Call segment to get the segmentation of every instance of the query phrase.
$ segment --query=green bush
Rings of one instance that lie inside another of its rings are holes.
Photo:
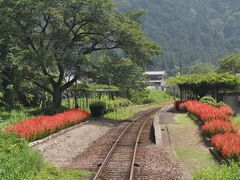
[[[123,98],[117,98],[119,99],[111,100],[106,101],[107,111],[108,112],[112,112],[119,109],[119,108],[131,106],[130,105],[133,103],[127,99]]]
[[[58,109],[54,109],[56,108],[51,107],[44,109],[42,113],[46,115],[52,115],[63,112],[67,110],[68,110],[68,108],[63,106],[62,106]]]
[[[203,170],[202,170],[196,174],[193,178],[195,180],[236,180],[240,178],[240,164],[235,162],[232,162],[229,166],[225,165],[220,165],[222,166],[215,165],[207,169]]]
[[[32,150],[28,147],[28,143],[24,140],[20,139],[13,135],[4,135],[0,133],[0,179],[8,180],[19,179],[27,179],[31,176],[35,176],[41,170],[43,166],[43,160],[41,155],[37,152]]]
[[[201,98],[200,101],[200,102],[211,105],[215,107],[219,107],[225,104],[222,102],[217,103],[213,97],[209,96],[205,96]]]
[[[104,115],[106,111],[106,103],[102,101],[95,101],[91,103],[90,106],[91,115],[94,117],[100,117]]]

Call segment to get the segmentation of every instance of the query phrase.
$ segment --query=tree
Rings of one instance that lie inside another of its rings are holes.
[[[141,30],[138,18],[136,18],[134,13],[126,15],[122,15],[114,10],[111,0],[70,0],[66,1],[60,0],[53,0],[49,1],[45,0],[2,0],[0,4],[0,13],[1,17],[6,23],[9,35],[14,37],[14,41],[17,51],[9,58],[21,69],[26,73],[25,79],[52,95],[53,99],[53,107],[60,108],[62,93],[71,86],[79,79],[83,77],[91,62],[88,57],[96,51],[118,49],[118,55],[129,57],[139,65],[143,66],[150,63],[152,55],[158,54],[160,48],[156,44],[146,38]]]
[[[203,74],[213,72],[216,70],[215,66],[213,64],[202,62],[201,60],[197,60],[193,65],[189,67],[189,73],[192,74]]]
[[[106,56],[102,56],[98,57],[95,64],[96,64],[95,70],[96,70],[92,76],[92,80],[97,83],[101,84],[105,84],[117,86],[119,90],[120,95],[126,97],[130,99],[132,98],[131,93],[133,91],[140,91],[144,90],[147,85],[146,82],[146,78],[147,77],[143,76],[144,70],[140,67],[134,62],[130,59],[126,58],[120,58],[113,54],[110,54]]]
[[[240,73],[240,55],[236,54],[234,54],[224,57],[221,61],[220,59],[219,66],[220,66],[219,69],[220,72],[226,72],[236,75],[238,73]]]

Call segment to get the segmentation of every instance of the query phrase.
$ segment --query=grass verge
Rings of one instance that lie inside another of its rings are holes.
[[[176,114],[175,119],[176,124],[169,124],[168,127],[171,140],[178,160],[180,161],[184,171],[187,179],[192,179],[193,175],[201,168],[204,167],[208,167],[208,166],[213,164],[214,165],[215,163],[207,148],[205,146],[202,140],[202,138],[200,134],[198,126],[185,114]]]
[[[30,177],[31,180],[65,180],[90,179],[92,172],[88,171],[80,170],[63,170],[54,166],[50,164],[45,164],[43,169],[35,176]]]
[[[229,166],[225,165],[213,165],[205,169],[201,170],[194,175],[193,180],[236,180],[240,179],[240,164],[236,163],[237,162],[232,162]]]

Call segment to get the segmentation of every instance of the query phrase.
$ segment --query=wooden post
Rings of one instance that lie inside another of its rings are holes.
[[[79,108],[77,95],[76,91],[74,95],[75,105],[75,109],[78,109]]]
[[[180,89],[180,98],[182,102],[183,100],[183,93],[181,87]]]
[[[46,93],[44,91],[42,101],[42,109],[46,109]]]
[[[67,97],[68,105],[68,109],[70,109],[70,97],[68,91],[67,93]]]

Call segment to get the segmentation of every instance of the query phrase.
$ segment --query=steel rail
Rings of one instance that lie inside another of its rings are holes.
[[[144,113],[144,114],[139,117],[135,118],[121,133],[118,138],[113,145],[108,153],[100,167],[94,177],[93,180],[96,180],[100,178],[101,174],[106,166],[108,162],[111,157],[111,156],[116,148],[119,142],[128,129],[138,120],[142,118],[147,115],[149,115],[154,112],[160,109],[158,108],[153,109],[152,111]],[[146,118],[149,120],[150,117]],[[140,128],[143,129],[143,128],[144,127]],[[162,108],[161,106],[160,108]],[[136,158],[136,155],[135,156]]]
[[[148,121],[149,121],[150,117],[149,118],[148,117],[142,125],[141,128],[138,133],[137,139],[135,143],[134,153],[133,155],[131,167],[129,180],[133,180],[134,176],[134,169],[135,169],[134,167],[136,158],[137,150],[141,134],[142,134],[143,129]]]

